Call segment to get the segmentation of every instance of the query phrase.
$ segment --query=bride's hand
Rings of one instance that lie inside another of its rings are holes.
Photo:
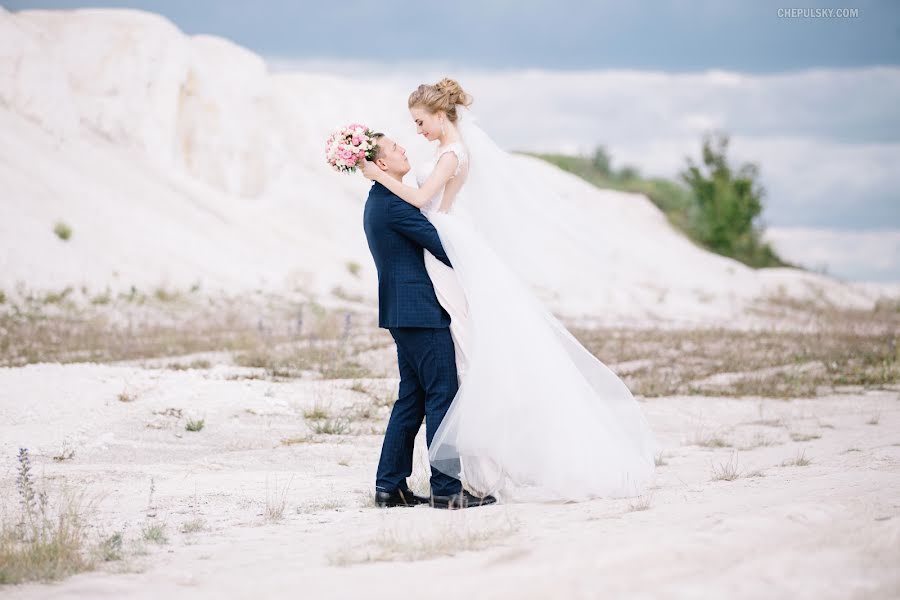
[[[358,165],[358,167],[363,176],[370,180],[376,180],[378,175],[382,171],[373,162],[363,159]]]

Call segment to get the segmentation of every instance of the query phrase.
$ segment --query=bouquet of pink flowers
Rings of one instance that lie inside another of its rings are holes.
[[[340,172],[355,172],[358,164],[364,159],[373,160],[376,149],[376,141],[374,137],[375,132],[362,124],[354,123],[333,132],[326,142],[326,160],[331,167]]]

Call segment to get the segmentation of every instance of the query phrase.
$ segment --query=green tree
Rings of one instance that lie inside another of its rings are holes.
[[[693,232],[696,238],[708,248],[720,254],[734,258],[754,267],[784,265],[771,248],[761,241],[763,226],[757,221],[762,212],[765,190],[759,182],[759,169],[756,164],[746,163],[735,169],[730,166],[726,156],[729,138],[723,131],[704,135],[702,147],[702,162],[698,165],[688,157],[686,169],[680,173],[680,177],[692,190],[696,203],[694,213],[691,218]]]
[[[611,160],[609,155],[604,146],[601,145],[596,148],[592,162],[593,168],[605,176],[609,176],[611,172],[610,162]]]
[[[627,165],[620,168],[616,176],[622,182],[630,182],[637,181],[641,179],[640,171],[636,167]]]

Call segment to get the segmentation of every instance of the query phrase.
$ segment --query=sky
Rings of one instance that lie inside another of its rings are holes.
[[[791,3],[768,1],[659,0],[626,2],[554,0],[407,2],[397,0],[330,2],[196,0],[191,2],[159,1],[93,1],[91,7],[134,7],[165,15],[187,34],[219,34],[265,57],[274,71],[301,70],[334,73],[361,79],[392,79],[408,87],[446,75],[456,77],[475,97],[482,125],[507,149],[588,152],[601,143],[608,148],[615,166],[634,165],[646,174],[675,177],[689,155],[697,158],[703,133],[717,128],[731,134],[730,154],[735,161],[757,162],[766,191],[764,221],[778,247],[793,260],[850,279],[900,282],[900,2],[892,0],[829,3],[805,0],[800,7],[856,9],[856,16],[779,16]],[[84,1],[0,2],[6,9],[78,8]]]
[[[834,8],[836,3],[807,0],[794,4],[785,1],[665,0],[610,1],[606,0],[455,0],[451,2],[420,2],[397,0],[326,2],[299,2],[295,0],[194,0],[94,1],[74,0],[0,2],[11,11],[25,8],[132,7],[164,14],[186,32],[219,34],[264,56],[390,61],[402,61],[414,56],[421,61],[450,61],[456,66],[496,68],[589,69],[630,69],[681,72],[717,68],[752,73],[766,73],[817,67],[851,67],[900,64],[900,2],[889,0],[838,2],[837,7],[859,9],[856,18],[780,18],[777,10],[794,6]],[[458,31],[465,31],[464,41],[453,38]]]

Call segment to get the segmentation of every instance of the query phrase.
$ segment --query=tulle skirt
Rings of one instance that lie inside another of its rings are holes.
[[[463,481],[467,488],[480,495],[491,493],[503,501],[576,501],[602,497],[627,497],[642,494],[655,477],[655,455],[661,449],[640,407],[626,385],[608,367],[587,351],[536,297],[527,285],[503,262],[468,219],[459,215],[431,212],[426,215],[436,228],[454,268],[449,268],[425,251],[426,265],[440,303],[451,316],[451,334],[455,344],[460,387],[430,446],[429,455],[432,466]]]

